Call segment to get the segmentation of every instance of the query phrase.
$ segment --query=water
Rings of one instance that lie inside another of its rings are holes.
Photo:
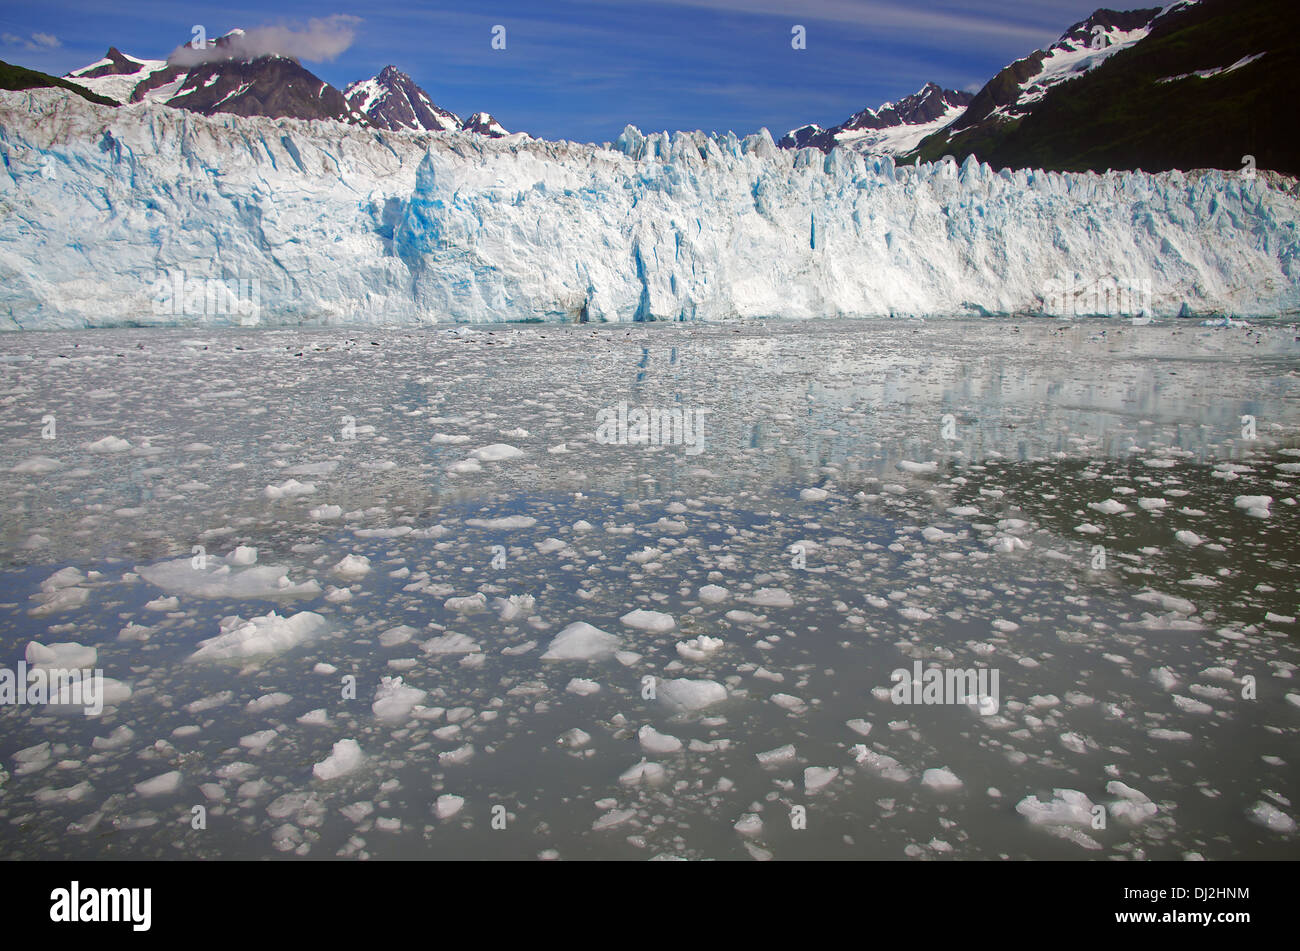
[[[93,644],[105,675],[131,685],[132,696],[95,718],[24,705],[0,707],[0,853],[8,857],[418,857],[705,858],[1294,858],[1297,786],[1296,474],[1300,469],[1299,345],[1294,328],[1238,329],[1169,324],[872,321],[708,326],[507,326],[460,331],[120,331],[1,336],[0,667],[16,668],[29,641]],[[225,618],[265,615],[315,611],[326,624],[312,639],[276,654],[224,663],[189,659]],[[216,564],[242,544],[305,590],[264,589],[259,597],[197,596],[185,566],[155,586],[135,570],[204,552]],[[890,672],[914,664],[999,670],[999,711],[986,717],[962,704],[894,705]],[[700,445],[603,445],[596,414],[617,405],[705,413]],[[620,637],[619,658],[543,662],[552,638],[578,620]],[[665,684],[678,678],[723,684],[725,700],[690,714],[664,704]],[[384,722],[371,707],[383,676],[425,692],[411,715]],[[337,780],[313,779],[313,768],[345,737],[360,744],[365,766]],[[1084,811],[1030,819],[1057,789],[1088,796]],[[636,608],[670,615],[672,630],[648,632],[619,620]],[[681,751],[645,752],[637,736],[643,725],[681,740]],[[464,466],[473,451],[500,442],[523,456]],[[176,791],[145,797],[134,785],[176,770]],[[334,570],[346,555],[368,558],[371,571],[353,580]],[[946,767],[962,786],[937,790],[921,777]],[[268,498],[292,478],[315,487],[308,495]],[[702,635],[723,643],[703,656],[677,646]],[[503,618],[495,599],[532,598],[517,617]],[[808,767],[839,770],[823,788],[809,791]],[[790,744],[795,755],[764,767],[755,756]],[[439,818],[438,796],[463,796],[461,811]],[[637,782],[625,774],[644,759],[663,768]],[[469,653],[428,653],[458,633]],[[384,647],[379,636],[405,624],[411,639]],[[269,729],[275,736],[261,750],[239,742]],[[40,584],[71,565],[74,583]],[[482,592],[483,611],[452,602]]]

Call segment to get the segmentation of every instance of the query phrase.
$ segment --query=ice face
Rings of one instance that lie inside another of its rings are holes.
[[[156,325],[418,324],[448,321],[723,319],[735,318],[1056,313],[1067,299],[1071,313],[1265,315],[1300,308],[1294,186],[1271,173],[1065,174],[993,170],[972,160],[911,168],[849,152],[779,151],[767,135],[642,134],[630,126],[611,149],[561,142],[363,131],[332,123],[188,114],[149,102],[112,110],[52,90],[0,92],[0,125],[8,152],[0,192],[12,210],[0,224],[0,247],[23,266],[0,289],[0,306],[10,328]],[[117,434],[108,434],[96,451],[128,451]],[[474,458],[453,464],[474,472]]]

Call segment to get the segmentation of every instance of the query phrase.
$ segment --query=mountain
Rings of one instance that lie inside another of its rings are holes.
[[[1287,103],[1300,102],[1300,5],[1290,0],[1184,0],[1156,12],[1143,24],[1138,22],[1152,10],[1120,15],[1104,9],[1073,27],[1053,47],[1006,67],[976,95],[964,116],[923,141],[913,156],[922,162],[952,154],[959,162],[972,153],[995,168],[1037,167],[1060,170],[1211,168],[1236,170],[1259,167],[1300,175],[1300,155]],[[1098,25],[1109,44],[1099,51],[1081,43]]]
[[[362,114],[377,127],[392,130],[406,129],[432,131],[455,131],[462,128],[462,122],[458,116],[434,104],[430,97],[406,74],[389,65],[372,79],[353,82],[344,89],[344,95],[351,109]]]
[[[611,147],[470,135],[363,133],[348,123],[189,113],[151,101],[115,110],[51,88],[0,93],[0,140],[6,147],[0,186],[0,326],[12,329],[149,324],[235,325],[244,319],[223,306],[212,282],[255,284],[256,319],[263,325],[423,324],[441,321],[702,319],[1049,313],[1062,288],[1083,289],[1094,307],[1122,307],[1119,314],[1300,314],[1300,238],[1295,227],[1300,191],[1294,180],[1263,170],[1251,181],[1223,172],[1095,175],[993,170],[976,162],[908,167],[851,149],[781,151],[768,135],[653,134],[627,129]],[[158,293],[180,280],[187,291],[160,301]]]
[[[484,112],[476,112],[464,121],[462,128],[466,131],[475,132],[493,138],[503,137],[508,133],[492,115]]]
[[[1005,121],[1029,114],[1051,89],[1076,79],[1096,68],[1115,54],[1136,44],[1149,34],[1152,22],[1161,14],[1161,7],[1124,12],[1101,9],[1070,27],[1055,43],[1014,62],[1003,69],[973,97],[967,110],[949,128],[950,133],[969,128],[987,120]]]
[[[220,112],[246,116],[264,116],[270,118],[327,119],[352,123],[369,124],[359,112],[351,108],[341,92],[306,69],[294,58],[268,54],[249,61],[230,59],[202,63],[189,70],[177,92],[165,104],[206,115]]]
[[[778,143],[783,148],[799,148],[812,147],[828,152],[837,145],[872,154],[901,154],[911,151],[926,137],[953,122],[961,116],[972,99],[971,94],[943,88],[932,82],[896,103],[888,102],[875,109],[865,109],[838,125],[825,129],[813,124],[791,130]]]
[[[99,94],[123,103],[138,102],[146,98],[155,101],[166,101],[178,90],[187,72],[185,68],[170,64],[165,60],[141,60],[123,53],[115,47],[110,47],[104,58],[83,68],[69,72],[65,77]]]
[[[295,58],[277,55],[240,56],[238,40],[245,32],[234,29],[198,51],[182,44],[165,60],[139,60],[112,46],[101,60],[67,74],[66,80],[95,94],[120,103],[151,101],[205,115],[220,113],[274,118],[327,119],[390,130],[468,131],[496,138],[508,133],[490,114],[479,112],[465,120],[440,107],[409,76],[390,64],[372,79],[353,82],[341,92],[308,70]]]

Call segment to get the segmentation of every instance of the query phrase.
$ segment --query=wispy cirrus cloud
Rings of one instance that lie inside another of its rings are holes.
[[[817,22],[856,26],[883,34],[995,36],[1001,39],[1040,42],[1059,33],[1061,12],[1072,4],[1047,2],[1008,5],[1005,13],[991,15],[989,10],[970,11],[942,3],[901,3],[890,0],[804,0],[798,4],[783,0],[651,0],[652,5],[682,7],[721,13],[779,18],[794,23]],[[618,0],[589,0],[598,4],[608,4]]]
[[[26,51],[45,51],[58,48],[62,45],[60,40],[51,34],[40,32],[34,32],[26,37],[7,32],[0,35],[0,43],[7,47],[16,47]]]

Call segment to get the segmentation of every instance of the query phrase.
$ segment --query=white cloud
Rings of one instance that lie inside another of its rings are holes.
[[[187,66],[220,59],[249,60],[260,56],[276,54],[309,61],[333,61],[352,45],[360,18],[348,15],[338,14],[322,18],[311,18],[305,26],[297,25],[267,26],[254,28],[232,37],[226,47],[216,47],[210,39],[206,49],[197,50],[186,44],[177,48],[168,58],[170,63]]]

